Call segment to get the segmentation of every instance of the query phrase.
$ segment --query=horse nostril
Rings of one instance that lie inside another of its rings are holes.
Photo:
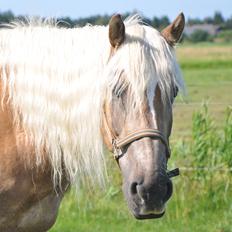
[[[134,182],[131,184],[131,194],[134,194],[132,195],[137,194],[137,189],[138,183]]]

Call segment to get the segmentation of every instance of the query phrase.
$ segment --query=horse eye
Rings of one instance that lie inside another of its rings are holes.
[[[122,94],[122,92],[118,91],[113,91],[113,96],[116,98],[120,98]]]
[[[174,99],[178,94],[178,92],[179,90],[177,86],[175,86],[174,89]]]
[[[124,97],[125,96],[127,91],[127,87],[118,86],[114,88],[113,91],[113,96],[117,97],[118,98]]]

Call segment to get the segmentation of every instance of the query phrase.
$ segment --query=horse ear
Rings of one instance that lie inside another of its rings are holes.
[[[163,29],[163,31],[161,33],[162,35],[171,46],[175,45],[179,40],[181,37],[182,33],[184,29],[185,23],[185,18],[183,13],[180,13],[174,21],[174,22],[170,24],[170,25]]]
[[[114,49],[120,46],[123,42],[125,38],[125,26],[122,20],[121,15],[117,14],[115,16],[114,14],[110,20],[109,25],[109,39],[110,43]]]

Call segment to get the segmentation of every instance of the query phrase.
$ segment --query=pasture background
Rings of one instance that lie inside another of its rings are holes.
[[[174,106],[174,122],[171,143],[173,154],[169,163],[170,168],[181,167],[181,176],[174,179],[174,194],[167,206],[166,216],[158,220],[136,221],[129,213],[121,191],[121,180],[118,168],[109,154],[108,159],[108,173],[113,184],[108,186],[104,192],[96,190],[94,194],[80,191],[77,201],[72,190],[66,195],[61,206],[56,224],[50,231],[54,232],[95,231],[147,231],[188,232],[193,231],[232,232],[232,175],[228,168],[232,167],[232,149],[231,145],[232,139],[232,120],[231,109],[227,107],[232,105],[232,44],[208,44],[184,44],[177,47],[177,56],[181,65],[188,92],[187,98],[178,97]],[[202,106],[203,102],[207,103],[208,107]],[[227,109],[227,125],[226,122],[226,109]]]

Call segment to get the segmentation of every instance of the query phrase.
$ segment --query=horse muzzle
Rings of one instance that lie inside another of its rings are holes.
[[[130,210],[136,219],[149,219],[158,218],[162,217],[165,213],[165,205],[168,200],[172,196],[173,188],[171,180],[168,177],[166,183],[159,183],[156,185],[150,185],[150,183],[138,183],[124,184],[123,189],[124,194],[128,204],[128,206]]]
[[[127,200],[128,206],[135,218],[140,220],[147,219],[152,219],[161,218],[165,213],[165,206],[167,201],[171,198],[173,191],[173,186],[171,178],[179,175],[179,169],[174,169],[174,170],[167,172],[167,180],[166,184],[159,185],[159,188],[154,188],[154,186],[149,186],[144,183],[139,184],[137,183],[132,183],[129,188],[129,193],[128,190],[128,186],[123,186],[124,194]]]

